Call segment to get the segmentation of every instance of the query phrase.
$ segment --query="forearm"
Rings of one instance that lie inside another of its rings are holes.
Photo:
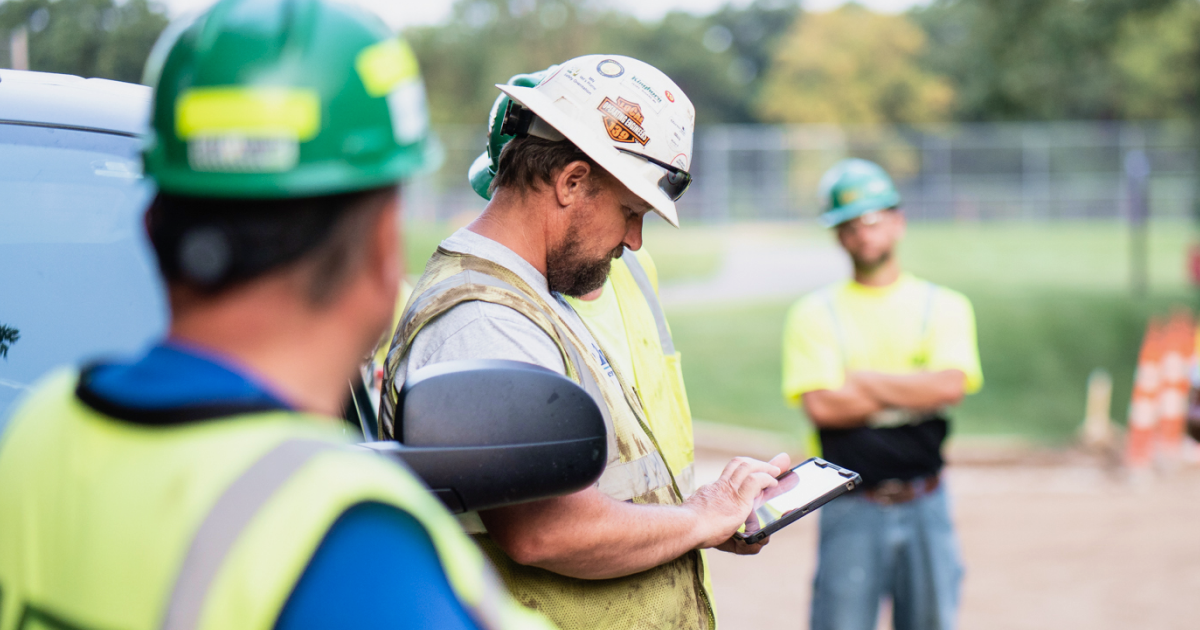
[[[806,414],[819,429],[839,429],[852,428],[864,425],[870,415],[886,408],[883,404],[850,381],[837,390],[817,390],[804,394],[801,399]]]
[[[677,506],[645,505],[620,502],[605,496],[594,487],[572,495],[493,510],[481,513],[484,522],[496,543],[518,563],[542,568],[559,574],[582,579],[605,579],[634,574],[668,562],[701,545],[703,541],[696,511],[687,505]]]
[[[695,548],[717,547],[737,553],[756,553],[761,544],[725,549],[731,537],[750,514],[756,498],[766,489],[777,485],[776,477],[790,466],[790,458],[782,453],[767,463],[742,457],[732,459],[715,482],[702,486],[682,505],[650,505],[621,502],[604,495],[595,487],[567,496],[483,512],[481,516],[493,540],[518,563],[542,568],[562,575],[585,579],[604,579],[630,575],[664,564]]]
[[[953,369],[934,372],[922,372],[907,374],[899,374],[865,371],[851,372],[846,380],[885,408],[899,408],[921,410],[930,410],[958,403],[964,394],[965,386],[965,376],[962,371]]]

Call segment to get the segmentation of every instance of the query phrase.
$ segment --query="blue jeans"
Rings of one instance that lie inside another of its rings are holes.
[[[909,503],[885,506],[852,494],[836,499],[821,509],[820,520],[819,560],[814,585],[811,630],[875,630],[882,598],[891,598],[893,606],[893,625],[896,630],[952,630],[955,626],[963,571],[945,492],[940,488]]]

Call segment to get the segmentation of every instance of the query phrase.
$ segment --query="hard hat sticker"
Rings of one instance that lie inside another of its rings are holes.
[[[635,90],[646,98],[649,106],[652,109],[657,113],[660,113],[667,103],[665,95],[660,92],[648,82],[640,78],[635,74],[632,73],[622,82]]]
[[[645,145],[650,139],[642,126],[645,117],[638,104],[620,97],[615,102],[606,96],[597,108],[603,115],[603,120],[609,136],[615,141],[623,143],[631,143],[636,142]]]
[[[181,140],[227,135],[243,138],[286,138],[301,142],[312,140],[321,128],[321,109],[320,97],[314,90],[291,88],[272,88],[213,87],[188,89],[176,101],[176,134]]]
[[[562,71],[564,76],[572,86],[579,90],[585,96],[590,96],[596,91],[597,87],[594,75],[583,75],[580,67],[576,66]]]
[[[398,144],[405,145],[414,143],[426,136],[429,120],[424,87],[420,80],[403,82],[387,96],[387,101],[392,122],[395,140]]]
[[[231,135],[196,138],[188,142],[188,160],[191,168],[197,171],[216,172],[249,173],[284,172],[294,168],[298,162],[299,154],[299,144],[294,138],[253,138]]]
[[[419,70],[416,57],[407,43],[399,39],[389,39],[366,47],[356,56],[355,67],[368,94],[373,97],[380,97],[392,93],[401,82],[419,80]]]
[[[621,76],[625,71],[624,67],[618,62],[612,59],[604,59],[596,67],[597,72],[606,77],[613,78]]]

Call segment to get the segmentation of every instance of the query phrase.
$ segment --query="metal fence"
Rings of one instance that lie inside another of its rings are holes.
[[[1133,155],[1145,155],[1150,167],[1149,210],[1152,219],[1192,217],[1197,177],[1196,137],[1189,124],[1168,122],[1140,123],[1071,122],[1067,123],[1010,123],[905,127],[844,127],[820,125],[721,125],[701,127],[696,131],[693,186],[680,203],[680,216],[686,222],[710,222],[812,219],[819,211],[816,189],[821,174],[839,159],[851,156],[876,160],[892,174],[903,194],[905,210],[912,219],[973,221],[1111,219],[1127,217],[1130,208],[1125,165]],[[410,185],[405,196],[410,217],[422,220],[445,220],[479,211],[485,203],[466,185],[467,168],[484,147],[483,127],[454,126],[438,128],[447,155],[442,168]]]

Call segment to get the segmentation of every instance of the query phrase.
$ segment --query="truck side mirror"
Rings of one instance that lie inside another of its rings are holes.
[[[595,401],[575,382],[550,370],[527,363],[498,360],[469,360],[439,363],[417,370],[399,393],[395,431],[398,441],[372,442],[360,445],[401,461],[414,471],[453,513],[480,510],[572,493],[593,484],[603,472],[608,455],[604,419]]]

